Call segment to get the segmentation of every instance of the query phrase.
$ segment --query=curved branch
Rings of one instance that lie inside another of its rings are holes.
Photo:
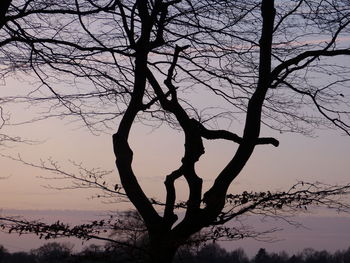
[[[178,217],[174,214],[174,210],[176,198],[176,192],[174,184],[176,179],[177,179],[183,175],[183,166],[180,167],[180,168],[174,171],[169,175],[167,176],[165,181],[164,183],[166,187],[166,200],[164,214],[163,218],[169,229],[170,231],[171,226],[175,223]]]

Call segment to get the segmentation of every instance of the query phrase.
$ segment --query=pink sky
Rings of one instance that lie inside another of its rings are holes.
[[[348,137],[342,136],[336,131],[321,131],[318,138],[310,138],[294,134],[275,134],[282,144],[277,148],[270,146],[260,146],[232,188],[233,193],[247,190],[277,190],[284,189],[299,180],[333,183],[348,183],[350,164],[350,141]],[[48,176],[41,171],[1,158],[0,163],[2,170],[2,176],[11,176],[0,183],[0,207],[7,209],[31,209],[36,210],[53,209],[48,216],[44,211],[38,211],[41,217],[56,220],[60,217],[67,221],[76,222],[89,219],[87,215],[103,210],[121,210],[129,206],[125,204],[104,204],[99,200],[88,200],[92,192],[79,190],[59,191],[46,189],[42,186],[60,184],[59,182],[37,178],[38,175]],[[63,126],[54,121],[51,125],[30,125],[27,136],[34,138],[46,138],[45,143],[34,145],[24,145],[2,150],[14,155],[20,151],[22,158],[36,162],[49,156],[61,162],[63,168],[69,159],[80,160],[89,167],[103,167],[107,169],[114,169],[114,164],[109,135],[94,136],[81,129],[72,130],[70,126]],[[251,257],[259,247],[264,247],[269,251],[276,251],[284,250],[294,253],[306,247],[311,247],[319,250],[326,249],[333,252],[338,249],[345,249],[350,246],[349,217],[338,217],[331,213],[323,214],[301,219],[310,229],[297,229],[283,224],[284,231],[276,234],[281,241],[271,244],[249,240],[222,244],[228,248],[243,247]],[[164,128],[152,132],[148,128],[135,130],[132,137],[135,156],[135,173],[142,175],[139,180],[150,197],[161,197],[164,193],[163,185],[164,175],[177,166],[182,153],[181,135]],[[221,141],[218,145],[207,144],[207,155],[200,163],[198,169],[205,180],[205,185],[209,185],[213,179],[213,174],[216,174],[228,159],[234,147]],[[31,237],[20,238],[16,235],[10,236],[1,234],[0,241],[11,250],[17,250],[35,248],[41,244],[38,240]],[[82,215],[77,212],[62,212],[61,209],[96,211]],[[184,184],[179,195],[184,200],[187,194],[185,185],[181,180],[178,185]],[[78,250],[82,247],[80,241],[72,240]],[[256,224],[264,228],[276,223],[272,222],[266,225]],[[164,143],[158,143],[161,137]]]
[[[223,242],[219,244],[228,250],[232,250],[241,247],[251,257],[256,253],[259,248],[265,248],[270,252],[280,252],[284,250],[290,254],[301,252],[305,248],[312,248],[316,250],[326,250],[333,253],[338,250],[344,250],[350,247],[350,230],[349,226],[350,220],[350,216],[318,216],[303,216],[297,217],[294,219],[303,224],[303,227],[297,228],[281,221],[277,221],[270,219],[264,222],[262,222],[256,218],[247,218],[244,222],[257,229],[264,230],[272,228],[280,228],[281,230],[271,235],[276,241],[272,243],[257,241],[253,239],[245,239],[241,241]],[[86,223],[90,220],[97,219],[102,219],[101,212],[93,211],[52,210],[5,210],[3,212],[15,215],[21,214],[27,217],[39,219],[45,218],[46,221],[62,220],[74,224]],[[75,245],[73,250],[79,251],[85,246],[93,243],[103,245],[103,242],[95,241],[83,242],[80,240],[72,238],[67,238],[47,241],[41,240],[35,236],[31,235],[27,235],[19,236],[15,234],[10,234],[0,233],[0,244],[12,252],[21,251],[26,251],[37,248],[47,242],[69,242]]]
[[[241,174],[231,188],[231,192],[238,192],[254,190],[283,190],[300,180],[313,182],[318,181],[333,184],[349,183],[350,159],[350,142],[349,137],[344,136],[338,131],[318,131],[315,139],[296,134],[282,134],[264,129],[263,136],[275,136],[280,142],[280,146],[276,148],[272,146],[258,146],[253,156]],[[80,161],[89,168],[100,167],[109,170],[114,170],[114,175],[111,179],[114,185],[118,180],[114,165],[114,157],[112,151],[111,134],[102,133],[97,136],[90,133],[79,123],[71,123],[66,120],[48,120],[31,124],[6,128],[2,131],[41,142],[34,144],[21,144],[1,148],[1,153],[16,156],[20,153],[23,159],[37,163],[50,157],[60,163],[63,168],[68,167],[68,160]],[[1,173],[0,177],[9,177],[0,181],[0,209],[65,210],[87,210],[91,211],[120,210],[131,207],[127,204],[105,204],[98,200],[88,199],[94,192],[85,190],[65,191],[50,190],[43,187],[48,184],[54,185],[64,185],[68,183],[41,179],[37,176],[52,176],[39,170],[25,166],[5,158],[0,158]],[[164,176],[179,166],[183,149],[182,133],[163,127],[155,130],[149,127],[143,127],[136,125],[132,132],[131,141],[135,158],[134,169],[141,183],[149,197],[162,198],[165,192],[163,186]],[[205,187],[209,187],[217,174],[231,157],[237,145],[222,141],[216,143],[206,142],[206,153],[197,166],[199,175],[203,177]],[[289,246],[299,250],[301,246],[316,246],[324,244],[329,237],[320,237],[318,232],[302,232],[293,238],[294,229],[283,233],[294,241],[270,246],[282,249]],[[327,232],[335,240],[345,240],[343,249],[350,245],[349,233],[340,231],[337,221],[328,217],[327,226],[334,225],[334,229]],[[30,116],[31,109],[22,109],[15,107],[6,109],[11,111],[14,117],[24,118]],[[177,184],[179,186],[178,197],[183,200],[187,198],[187,187],[181,179]],[[15,88],[16,82],[10,82],[4,88]],[[310,240],[309,243],[298,242],[295,240]],[[330,243],[337,247],[340,242],[334,242]]]
[[[252,190],[280,190],[285,189],[300,180],[313,182],[318,181],[334,184],[348,182],[350,167],[349,159],[350,153],[350,139],[336,131],[323,131],[318,133],[319,138],[310,138],[295,134],[274,134],[280,141],[280,146],[276,148],[271,146],[258,146],[253,156],[232,188],[233,193]],[[115,170],[110,135],[103,134],[99,136],[95,136],[82,129],[72,130],[71,126],[60,125],[62,123],[49,121],[26,126],[26,137],[46,141],[36,145],[25,145],[21,144],[14,147],[2,149],[2,154],[10,154],[16,157],[19,152],[23,159],[37,163],[50,157],[59,162],[62,167],[70,169],[68,159],[83,163],[87,168],[101,167],[107,170]],[[63,185],[68,183],[36,178],[40,176],[49,177],[53,175],[0,157],[0,164],[2,168],[2,176],[10,176],[5,180],[1,180],[0,189],[1,208],[27,209],[83,209],[87,210],[110,209],[111,205],[106,205],[97,200],[89,200],[92,191],[59,191],[44,189],[45,185]],[[149,196],[159,198],[164,197],[163,177],[177,167],[181,161],[182,147],[181,134],[164,128],[152,132],[150,128],[142,128],[138,127],[133,133],[132,140],[135,156],[135,171]],[[198,168],[199,174],[203,177],[205,186],[209,186],[216,175],[229,159],[236,146],[223,141],[216,144],[206,142],[206,154],[199,163]],[[187,191],[185,186],[180,188],[179,195],[181,199],[186,199]],[[116,172],[111,180],[116,183],[118,179]],[[113,204],[112,209],[121,207]],[[162,142],[158,143],[161,138]]]

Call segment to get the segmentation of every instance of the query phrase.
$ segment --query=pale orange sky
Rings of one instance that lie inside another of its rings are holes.
[[[268,190],[285,189],[299,180],[312,181],[319,181],[327,183],[348,183],[350,167],[350,141],[348,137],[342,135],[337,131],[320,131],[317,138],[311,138],[295,134],[278,134],[274,132],[264,134],[273,135],[280,140],[280,146],[276,148],[272,146],[258,146],[253,156],[231,189],[237,192],[248,190]],[[18,134],[34,140],[44,140],[41,144],[29,145],[19,144],[13,147],[1,149],[2,154],[21,155],[23,159],[37,163],[50,157],[60,163],[63,168],[68,164],[68,159],[83,163],[87,168],[101,167],[107,170],[115,170],[111,141],[111,135],[105,134],[96,137],[82,128],[77,128],[75,124],[65,124],[65,121],[55,121],[51,120],[18,127]],[[2,180],[0,186],[0,206],[4,208],[32,209],[114,209],[119,206],[102,205],[98,200],[91,201],[86,199],[91,195],[85,191],[57,191],[45,189],[41,186],[48,184],[55,185],[61,182],[40,179],[36,176],[50,176],[40,171],[0,157],[1,176],[9,176],[7,180]],[[180,164],[183,145],[181,133],[165,127],[154,131],[150,127],[143,128],[139,125],[135,125],[131,138],[135,159],[134,168],[146,192],[151,197],[164,197],[164,189],[163,185],[164,177]],[[209,186],[213,182],[214,177],[231,157],[236,145],[223,141],[206,142],[206,153],[197,166],[199,175],[203,177],[205,186]],[[187,194],[187,187],[182,180],[177,183],[182,186],[178,194],[180,198],[185,199]],[[113,180],[118,180],[116,171]]]
[[[296,134],[284,134],[264,129],[261,136],[275,136],[280,142],[280,146],[276,148],[270,145],[258,146],[251,159],[231,188],[232,193],[253,190],[278,190],[285,189],[300,180],[313,182],[317,181],[333,184],[349,183],[350,159],[350,139],[339,131],[329,130],[316,131],[317,138],[311,138]],[[21,144],[1,148],[1,153],[16,156],[20,153],[23,159],[37,163],[50,157],[60,163],[62,168],[66,168],[69,160],[81,162],[88,168],[99,167],[109,170],[114,170],[113,184],[118,180],[115,167],[110,134],[93,135],[79,123],[54,119],[21,126],[7,127],[3,132],[43,142],[31,145]],[[62,209],[79,210],[120,210],[130,207],[126,204],[105,204],[98,200],[88,199],[94,192],[77,190],[61,191],[45,189],[44,184],[59,185],[63,182],[41,179],[36,176],[51,176],[41,171],[0,157],[1,177],[9,177],[0,181],[0,211],[9,209],[56,210],[65,218]],[[134,168],[139,180],[149,197],[163,198],[165,193],[163,185],[164,177],[180,164],[183,148],[182,134],[166,127],[154,130],[150,127],[143,127],[139,124],[134,126],[130,140],[134,151],[135,162]],[[286,240],[275,244],[253,243],[249,240],[230,244],[229,247],[243,247],[253,255],[258,247],[266,247],[270,251],[278,251],[284,249],[299,251],[303,248],[312,246],[318,249],[328,248],[332,251],[347,248],[350,238],[349,233],[341,230],[349,221],[349,217],[344,218],[341,225],[328,216],[325,223],[315,224],[316,221],[307,222],[310,232],[291,229],[287,227],[285,232],[277,233],[277,236]],[[205,142],[206,153],[197,165],[199,175],[203,177],[205,187],[209,186],[217,174],[231,157],[236,148],[235,144],[224,141],[209,142]],[[37,247],[31,238],[18,240],[18,236],[14,235],[2,240],[5,246],[10,245],[9,249],[20,250],[24,247],[33,248]],[[10,108],[4,107],[16,118],[25,118],[31,116],[31,109]],[[187,199],[187,187],[183,180],[177,182],[179,199]],[[6,86],[0,86],[1,92],[8,88],[20,87],[20,82],[8,81]],[[331,240],[332,236],[332,248],[324,240]]]
[[[252,157],[241,174],[230,189],[236,192],[255,190],[268,190],[285,189],[300,180],[313,182],[318,181],[332,184],[349,182],[350,161],[350,138],[335,130],[320,130],[315,132],[316,138],[307,137],[297,134],[283,134],[263,128],[261,136],[276,137],[280,142],[280,146],[276,148],[270,145],[262,145],[257,147]],[[114,164],[111,135],[115,131],[111,129],[97,136],[88,131],[81,122],[74,122],[70,119],[52,119],[18,126],[5,127],[1,132],[41,142],[32,145],[20,144],[0,148],[1,153],[16,156],[20,153],[24,160],[37,163],[48,158],[58,161],[63,168],[67,167],[68,161],[82,162],[87,168],[99,167],[108,170],[114,170],[114,174],[111,180],[113,185],[117,182],[118,178]],[[43,185],[59,183],[55,181],[39,179],[36,176],[50,176],[37,169],[34,169],[0,157],[1,173],[0,177],[10,177],[0,181],[0,208],[31,209],[111,209],[111,205],[106,205],[97,200],[92,201],[88,199],[92,192],[85,191],[57,191],[45,189]],[[151,197],[160,198],[164,197],[164,189],[163,185],[164,177],[179,166],[183,151],[183,138],[181,132],[173,130],[166,126],[157,129],[137,123],[133,128],[130,139],[134,152],[134,169],[146,193]],[[220,171],[232,157],[237,145],[226,141],[205,141],[206,152],[197,165],[198,173],[204,180],[205,187],[209,186]],[[4,111],[12,114],[11,119],[12,123],[30,119],[33,113],[45,110],[45,106],[40,104],[36,107],[24,108],[22,104],[15,105],[4,105]],[[13,78],[7,78],[0,88],[2,96],[27,92],[32,87]],[[180,180],[176,184],[180,186],[177,194],[180,200],[187,199],[187,188],[185,183]],[[195,103],[214,103],[213,99],[195,93]],[[119,205],[113,204],[112,209],[125,207],[125,204]],[[231,127],[233,132],[240,134],[240,128]],[[345,95],[350,96],[350,92],[343,90]],[[345,66],[349,61],[343,59]]]

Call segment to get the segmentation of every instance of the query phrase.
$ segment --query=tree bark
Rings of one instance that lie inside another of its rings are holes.
[[[172,263],[178,248],[177,246],[171,244],[170,245],[168,240],[164,240],[162,243],[162,241],[158,241],[150,244],[149,253],[149,255],[145,263]]]
[[[0,4],[0,29],[4,26],[5,22],[5,17],[10,5],[12,1],[13,0],[2,0]]]

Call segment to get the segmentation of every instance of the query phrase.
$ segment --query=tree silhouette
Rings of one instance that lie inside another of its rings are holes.
[[[55,242],[51,242],[53,243],[49,243],[45,244],[39,248],[31,251],[31,255],[32,253],[36,258],[38,263],[55,262],[64,262],[68,259],[72,252],[72,248],[73,247],[68,244],[62,244]]]
[[[303,262],[301,258],[302,257],[299,257],[295,255],[294,255],[290,257],[287,262],[290,263],[299,263]]]
[[[220,246],[214,243],[204,246],[198,253],[198,257],[199,261],[204,263],[209,262],[226,262],[228,257],[228,252],[220,247]]]
[[[173,262],[194,263],[202,263],[206,262],[219,263],[252,263],[259,262],[266,263],[271,262],[286,263],[319,263],[323,262],[332,263],[342,263],[347,261],[349,253],[349,249],[342,251],[337,251],[333,254],[325,251],[318,251],[311,249],[306,249],[300,253],[289,257],[287,253],[283,251],[278,253],[270,253],[262,248],[257,251],[256,255],[249,260],[242,249],[238,249],[230,252],[222,248],[217,244],[210,244],[203,246],[199,250],[190,252],[189,251],[181,257],[178,255]],[[65,255],[62,257],[60,262],[104,263],[109,262],[118,262],[123,263],[138,262],[143,260],[128,258],[120,251],[110,251],[108,247],[103,247],[94,245],[90,245],[79,252]],[[41,257],[42,253],[37,254],[37,251],[45,251],[44,255],[57,254],[57,251],[62,251],[62,248],[66,248],[66,245],[58,243],[49,243],[29,252],[18,252],[12,253],[6,252],[6,256],[2,258],[1,263],[40,262],[53,262],[54,258],[50,257],[46,257],[46,261]]]
[[[0,262],[4,261],[5,257],[8,255],[8,251],[1,245],[0,246]]]
[[[255,256],[253,262],[258,263],[269,263],[270,261],[270,257],[265,249],[261,248],[260,248],[258,252]]]
[[[317,127],[337,128],[349,136],[349,95],[346,90],[349,84],[349,66],[340,60],[333,61],[332,57],[342,58],[350,54],[349,44],[344,36],[349,33],[349,6],[347,1],[316,1],[302,0],[285,3],[269,0],[224,1],[156,0],[96,1],[86,0],[64,1],[46,1],[38,0],[16,7],[15,0],[8,13],[17,12],[21,16],[16,23],[5,23],[3,29],[12,39],[14,44],[5,46],[1,52],[7,52],[12,69],[24,62],[35,77],[42,82],[23,101],[50,103],[50,110],[37,119],[43,119],[53,115],[79,117],[92,131],[118,124],[113,137],[113,147],[121,185],[109,186],[100,180],[99,171],[92,173],[81,167],[85,174],[78,176],[65,172],[54,163],[40,167],[79,180],[83,184],[98,186],[108,194],[118,194],[131,201],[141,216],[148,232],[147,262],[171,262],[178,248],[187,242],[192,235],[211,226],[215,227],[209,238],[216,239],[223,237],[237,239],[245,237],[247,232],[219,226],[234,218],[253,211],[274,215],[279,211],[295,211],[311,204],[327,205],[345,210],[346,205],[331,198],[348,192],[349,187],[322,187],[317,184],[305,184],[301,182],[288,191],[275,193],[268,192],[258,193],[245,192],[240,195],[229,195],[228,190],[259,145],[279,145],[278,139],[260,136],[262,125],[282,132],[289,131],[309,134]],[[184,152],[179,167],[165,176],[166,197],[159,201],[147,197],[139,183],[133,167],[133,151],[129,143],[131,131],[137,121],[167,125],[182,132],[184,140]],[[205,151],[203,140],[224,140],[237,145],[231,159],[215,178],[209,189],[203,189],[203,181],[195,168]],[[71,229],[58,222],[47,229],[45,224],[33,229],[25,222],[17,221],[20,231],[37,231],[51,236],[72,235],[91,238],[106,224],[91,224],[96,230]],[[187,202],[177,202],[175,181],[183,176],[190,190]],[[210,100],[204,105],[196,104],[197,92]],[[244,124],[239,128],[225,129],[234,119]],[[185,209],[184,217],[179,219],[175,208]],[[40,8],[42,12],[32,12],[33,8]],[[33,19],[26,19],[29,13]]]
[[[14,252],[16,253],[12,253],[4,262],[5,263],[20,263],[24,262],[31,263],[36,263],[38,262],[33,254],[29,254],[25,252]]]

